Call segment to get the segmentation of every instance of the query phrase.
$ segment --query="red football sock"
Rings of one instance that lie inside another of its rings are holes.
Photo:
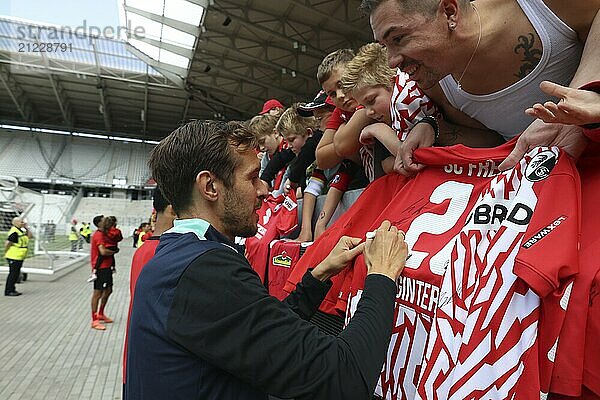
[[[92,319],[93,321],[98,319],[97,312],[96,314],[93,310],[92,313]]]
[[[105,308],[104,304],[100,306],[98,314],[100,315],[104,315],[104,308]]]

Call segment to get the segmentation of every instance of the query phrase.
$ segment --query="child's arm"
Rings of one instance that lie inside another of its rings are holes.
[[[325,202],[317,220],[315,227],[314,239],[316,240],[325,230],[342,197],[345,192],[335,188],[336,187],[330,187],[327,193],[326,197]]]
[[[366,109],[360,109],[354,113],[346,125],[340,126],[333,138],[334,147],[338,157],[347,158],[357,153],[361,145],[359,141],[360,134],[363,128],[375,121],[368,117]]]
[[[109,248],[102,244],[101,243],[98,247],[99,254],[102,256],[109,256],[113,255],[117,253],[117,251],[111,250]]]
[[[268,183],[269,183],[269,187],[271,186],[270,182],[272,182],[275,177],[280,170],[284,169],[289,162],[292,161],[295,156],[293,152],[289,149],[285,149],[276,153],[275,153],[265,168],[260,177],[260,179]]]
[[[303,195],[302,220],[301,230],[298,237],[294,241],[301,242],[309,242],[313,240],[312,223],[312,218],[314,211],[316,203],[317,197],[313,194],[305,191]]]
[[[341,163],[337,172],[331,180],[324,205],[315,225],[315,232],[314,239],[316,240],[325,230],[343,195],[347,190],[353,175],[356,171],[357,167],[349,161],[345,160]]]
[[[342,158],[338,156],[335,150],[334,143],[334,135],[336,134],[336,130],[332,129],[326,129],[322,137],[317,146],[316,152],[316,158],[317,166],[321,169],[326,169],[333,168],[342,161]]]
[[[395,130],[385,123],[374,123],[363,128],[360,134],[360,142],[364,144],[369,144],[374,139],[376,139],[385,146],[388,151],[392,154],[396,154],[401,143],[398,138]]]
[[[314,163],[315,159],[316,149],[323,135],[320,132],[308,138],[302,147],[297,157],[290,164],[289,169],[288,178],[294,187],[299,187],[297,186],[305,187],[306,171],[309,166]]]
[[[312,219],[318,196],[322,193],[326,179],[323,171],[319,169],[315,169],[312,174],[303,196],[302,221],[301,231],[296,241],[301,242],[313,241]]]

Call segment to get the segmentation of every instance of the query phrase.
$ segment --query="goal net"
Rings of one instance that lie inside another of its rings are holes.
[[[44,194],[22,187],[14,177],[6,176],[0,176],[0,244],[0,272],[6,272],[7,268],[4,256],[4,244],[9,230],[15,217],[21,217],[26,223],[33,236],[29,244],[28,254],[21,272],[52,275],[64,268],[83,260],[89,253],[89,247],[80,233],[81,224],[77,221],[71,220],[70,215],[78,197],[73,194]]]

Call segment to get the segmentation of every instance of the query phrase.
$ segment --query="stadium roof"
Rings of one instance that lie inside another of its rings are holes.
[[[160,139],[181,123],[190,119],[247,119],[257,113],[266,99],[276,98],[288,105],[292,102],[312,99],[318,90],[316,68],[325,54],[342,47],[356,48],[372,39],[367,18],[361,17],[357,9],[360,0],[293,0],[283,1],[261,0],[123,0],[122,25],[131,27],[127,40],[109,37],[104,31],[101,35],[77,34],[64,27],[0,18],[0,123],[94,132],[148,139]],[[134,35],[131,31],[142,26],[143,35]],[[52,49],[43,43],[53,43]]]

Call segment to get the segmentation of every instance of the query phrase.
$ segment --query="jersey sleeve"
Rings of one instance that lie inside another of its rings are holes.
[[[521,278],[542,298],[560,287],[563,280],[575,275],[578,271],[578,240],[580,233],[580,181],[574,164],[563,152],[552,174],[539,184],[543,182],[537,196],[538,205],[535,209],[525,234],[515,261],[514,272]],[[535,184],[533,189],[537,191]]]
[[[313,136],[309,137],[300,151],[296,159],[291,162],[288,178],[292,183],[298,184],[302,184],[306,177],[306,170],[316,159],[315,153],[319,142],[322,137],[322,132],[316,132]]]
[[[267,182],[271,182],[275,177],[279,171],[286,168],[287,165],[294,159],[295,155],[290,149],[284,149],[274,154],[265,167],[261,174],[261,179]]]
[[[342,117],[342,110],[338,108],[336,108],[331,115],[326,125],[326,129],[332,129],[337,131],[338,128],[345,122]]]

